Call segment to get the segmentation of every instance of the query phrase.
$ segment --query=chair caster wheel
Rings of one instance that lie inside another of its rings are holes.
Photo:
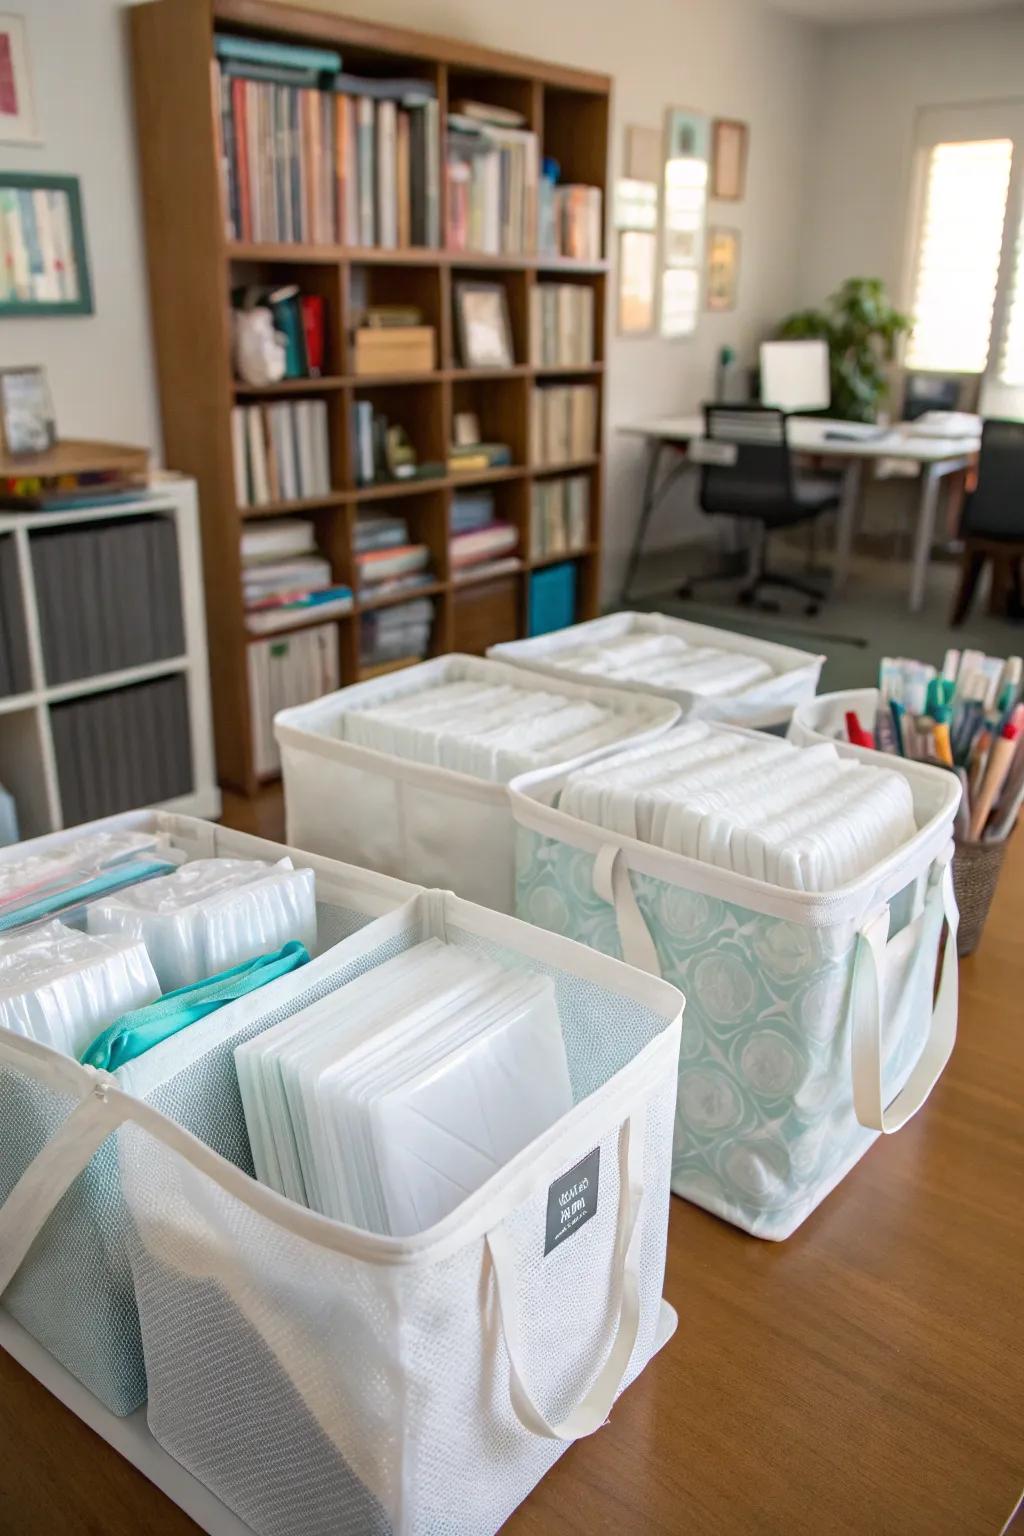
[[[756,594],[750,590],[741,590],[737,595],[737,599],[738,603],[744,606],[751,607],[755,604]]]
[[[820,611],[820,605],[817,603],[809,603],[804,610],[806,616],[811,617],[817,616]]]
[[[694,596],[694,592],[692,587],[687,583],[685,583],[677,589],[676,594],[677,599],[682,600],[692,600]]]

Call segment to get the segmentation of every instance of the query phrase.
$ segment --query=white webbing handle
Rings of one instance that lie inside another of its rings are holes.
[[[594,859],[593,884],[597,896],[613,907],[617,921],[623,958],[625,962],[661,979],[662,974],[656,947],[640,911],[633,889],[627,862],[622,847],[614,844],[604,844]]]
[[[899,1130],[923,1105],[948,1062],[955,1043],[958,1006],[958,973],[956,944],[958,912],[953,891],[951,864],[946,862],[939,879],[937,896],[941,901],[947,933],[938,991],[934,1004],[928,1036],[920,1054],[902,1089],[887,1106],[883,1101],[881,1032],[885,1011],[884,969],[889,920],[888,907],[864,926],[859,935],[853,989],[851,1055],[854,1109],[860,1125],[887,1134]]]
[[[616,1239],[612,1257],[612,1283],[619,1291],[619,1307],[612,1331],[611,1347],[604,1364],[586,1395],[560,1423],[549,1422],[524,1382],[523,1349],[513,1255],[505,1228],[497,1226],[486,1239],[495,1281],[497,1308],[509,1362],[509,1386],[512,1408],[524,1428],[545,1438],[572,1441],[592,1434],[606,1422],[624,1378],[640,1329],[639,1253],[640,1215],[643,1197],[643,1166],[646,1114],[642,1108],[625,1121],[619,1132],[619,1196]]]
[[[97,1080],[92,1092],[84,1097],[20,1176],[0,1210],[0,1297],[13,1279],[36,1237],[66,1191],[105,1139],[126,1118],[123,1106],[107,1099],[108,1075],[96,1073]]]

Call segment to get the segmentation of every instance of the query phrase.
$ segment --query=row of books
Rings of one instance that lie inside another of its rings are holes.
[[[301,519],[273,520],[245,528],[241,539],[242,581],[246,628],[252,634],[272,633],[308,620],[321,620],[350,611],[354,603],[350,587],[334,581],[329,561],[318,553],[314,524]]]
[[[0,536],[0,698],[31,691],[32,679],[26,624],[22,599],[17,545],[12,535]]]
[[[280,772],[280,756],[273,729],[273,718],[280,710],[313,700],[339,688],[339,649],[337,624],[325,623],[284,636],[251,641],[247,648],[252,753],[255,771],[262,779]]]
[[[585,365],[594,361],[595,342],[594,325],[594,289],[586,284],[552,283],[539,283],[530,290],[530,361],[534,367],[559,367]]]
[[[559,184],[545,176],[541,182],[538,195],[538,249],[541,254],[558,256],[584,261],[599,261],[602,254],[603,201],[601,188],[576,184]]]
[[[453,251],[471,251],[497,255],[520,255],[534,251],[536,240],[536,203],[538,180],[538,142],[535,134],[518,125],[524,121],[519,114],[473,102],[460,104],[464,110],[449,113],[447,122],[446,167],[448,198],[447,246]]]
[[[434,617],[433,599],[421,597],[405,603],[396,604],[362,616],[360,623],[360,658],[362,666],[369,667],[422,659],[428,652]]]
[[[590,484],[588,475],[575,475],[535,483],[532,490],[531,523],[531,543],[533,559],[540,559],[558,554],[578,552],[586,548],[589,540],[589,512]]]
[[[232,444],[237,504],[241,507],[256,507],[270,503],[311,498],[329,494],[331,482],[327,406],[324,400],[301,400],[249,406],[236,405],[232,411]]]
[[[191,732],[186,678],[180,672],[122,688],[112,689],[53,705],[49,712],[63,821],[68,827],[138,807],[156,805],[189,794],[194,789]]]
[[[594,385],[551,385],[534,388],[531,400],[531,455],[533,464],[543,466],[569,463],[590,457],[596,452],[598,395]]]
[[[56,685],[181,656],[185,649],[177,533],[174,518],[159,516],[124,517],[41,530],[32,534],[30,543],[46,684]]]
[[[338,52],[216,33],[214,75],[228,232],[234,240],[352,245],[359,247],[437,246],[440,238],[440,112],[433,83],[415,78],[382,79],[343,74]]]
[[[286,284],[272,288],[251,285],[236,290],[232,296],[235,323],[233,342],[235,373],[241,380],[246,377],[241,355],[244,343],[243,328],[240,316],[257,307],[269,308],[274,330],[285,339],[285,378],[320,377],[325,370],[326,325],[323,295],[302,293],[297,284]]]

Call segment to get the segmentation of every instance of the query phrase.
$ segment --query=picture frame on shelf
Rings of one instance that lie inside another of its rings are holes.
[[[713,124],[711,194],[716,200],[741,201],[745,193],[746,172],[749,138],[749,128],[743,121],[717,118]]]
[[[501,283],[463,281],[454,284],[454,302],[457,336],[461,366],[472,369],[507,368],[514,366],[513,341],[506,289]]]
[[[0,317],[30,317],[85,315],[93,313],[94,305],[87,255],[79,181],[78,177],[0,171],[0,217],[4,222],[11,258],[0,269]],[[39,259],[31,264],[27,253],[37,251]]]
[[[57,440],[55,415],[46,372],[41,366],[0,368],[0,447],[9,457],[30,459],[53,448]]]
[[[11,13],[0,13],[0,144],[32,145],[41,143],[34,93],[26,23],[24,16]]]
[[[737,300],[740,234],[737,229],[713,226],[708,230],[708,262],[706,296],[706,308],[711,311],[728,311],[735,308]]]

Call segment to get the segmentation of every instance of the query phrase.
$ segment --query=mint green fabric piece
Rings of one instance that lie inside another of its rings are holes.
[[[81,1063],[100,1069],[112,1071],[130,1062],[152,1047],[214,1011],[260,988],[307,963],[311,957],[304,945],[297,941],[291,941],[278,950],[246,962],[213,976],[166,993],[155,1002],[123,1015],[93,1040],[80,1057]]]

